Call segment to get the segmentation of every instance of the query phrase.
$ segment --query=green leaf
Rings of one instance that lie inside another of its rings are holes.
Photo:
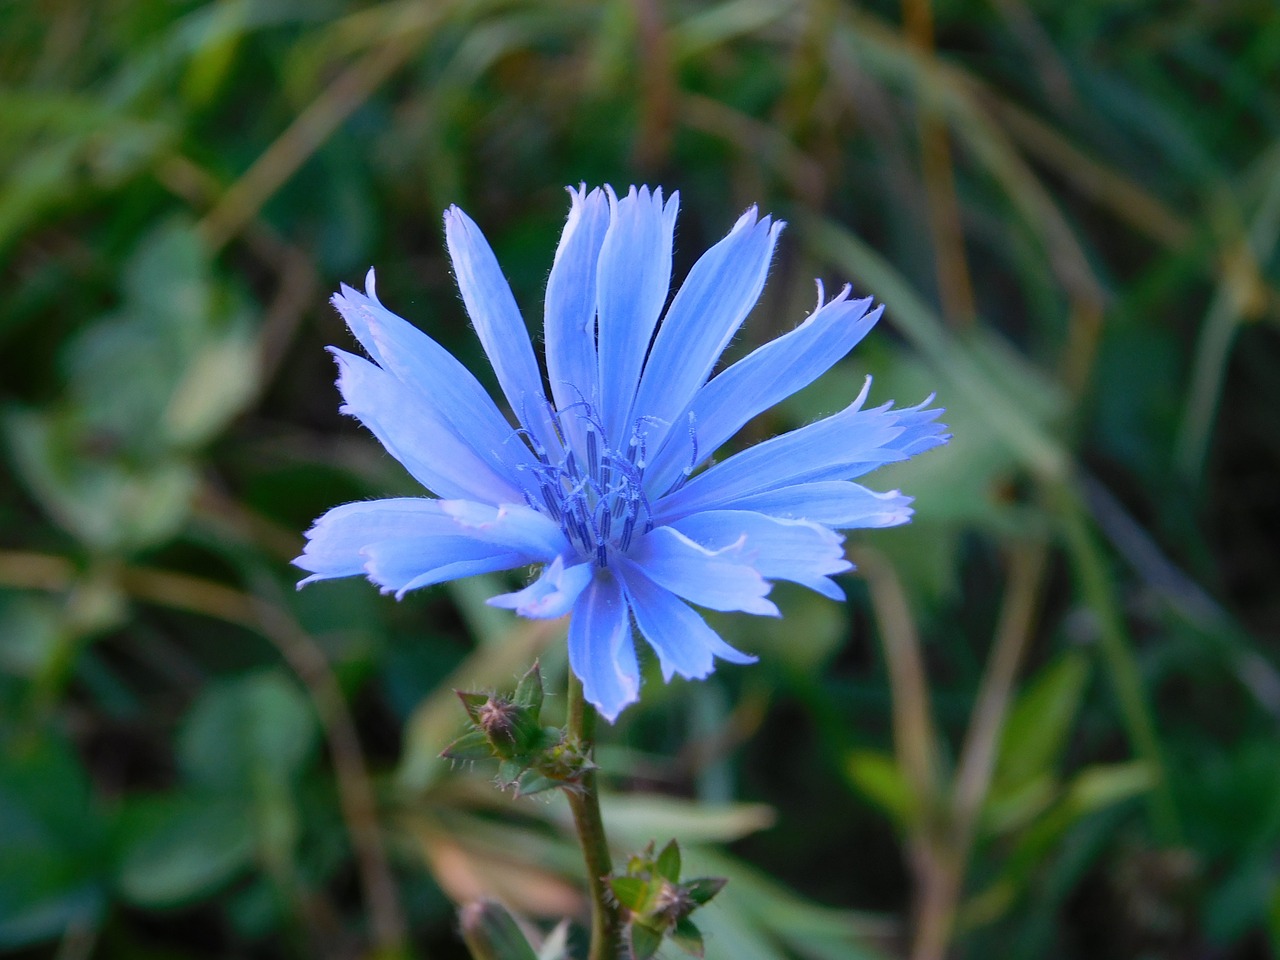
[[[252,864],[254,852],[254,833],[248,798],[199,792],[139,799],[126,808],[122,824],[120,864],[117,882],[120,893],[131,902],[146,907],[171,907],[210,895]]]
[[[1055,772],[1075,721],[1090,673],[1090,661],[1082,652],[1072,650],[1065,653],[1043,668],[1018,698],[1004,726],[995,770],[993,790],[998,793],[1019,788],[1027,783]]]
[[[672,838],[657,857],[655,864],[657,874],[676,884],[679,880],[681,866],[681,859],[679,847],[677,841]]]
[[[611,838],[620,844],[641,845],[655,835],[680,836],[687,844],[732,841],[772,825],[775,818],[772,808],[762,804],[733,803],[729,804],[708,804],[651,794],[647,795],[608,795],[602,803],[605,824]]]
[[[494,749],[482,731],[472,730],[457,739],[442,751],[441,756],[455,761],[479,761],[495,759]]]
[[[98,924],[106,909],[108,854],[104,821],[93,804],[88,779],[69,743],[54,735],[6,736],[0,727],[0,949],[16,948],[60,937],[70,925],[90,929]]]
[[[657,951],[661,945],[664,933],[637,922],[632,921],[627,927],[627,937],[630,947],[632,960],[649,960]]]
[[[516,784],[516,791],[522,798],[534,795],[562,786],[560,782],[546,777],[534,770],[527,770],[518,777]]]
[[[58,524],[86,545],[104,551],[133,550],[169,540],[182,526],[198,481],[190,465],[173,459],[148,465],[123,463],[114,459],[91,458],[83,454],[93,437],[84,432],[74,413],[38,413],[30,411],[10,411],[2,422],[20,475],[31,492]]]
[[[704,944],[702,935],[699,929],[687,917],[679,919],[668,936],[675,944],[691,955],[700,958],[704,956]]]
[[[518,685],[514,695],[514,702],[529,709],[535,722],[540,715],[544,694],[544,687],[539,664],[536,660],[533,665],[524,675]]]
[[[650,881],[644,878],[635,876],[618,876],[610,878],[609,883],[614,894],[622,905],[634,913],[642,913],[650,900],[651,885]]]
[[[1151,769],[1142,761],[1088,766],[1074,777],[1068,786],[1066,801],[1076,817],[1083,816],[1103,809],[1146,792],[1155,786],[1155,778]]]
[[[279,782],[295,780],[316,743],[317,725],[308,700],[295,683],[277,671],[265,671],[211,687],[193,707],[180,732],[178,746],[179,761],[190,780],[216,790],[252,792],[262,778]]]
[[[164,414],[165,438],[172,447],[188,449],[200,446],[213,438],[230,419],[241,411],[253,397],[257,386],[258,348],[246,332],[235,330],[224,336],[207,341],[192,358],[169,398]]]
[[[488,694],[455,691],[472,723],[480,724],[480,717],[479,710],[491,699]]]
[[[845,769],[853,785],[869,799],[882,809],[899,828],[905,828],[913,822],[916,805],[912,799],[910,791],[895,760],[891,757],[878,751],[868,750],[850,751],[846,759]]]
[[[692,900],[700,906],[704,906],[722,890],[728,882],[727,878],[721,877],[702,877],[689,880],[683,885]]]

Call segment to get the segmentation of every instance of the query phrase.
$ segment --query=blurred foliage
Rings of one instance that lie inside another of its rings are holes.
[[[733,352],[790,328],[811,308],[814,276],[875,293],[889,305],[882,327],[832,375],[748,430],[756,438],[837,408],[874,372],[873,399],[911,402],[936,389],[956,436],[951,446],[875,479],[919,497],[912,526],[856,536],[846,607],[779,586],[785,620],[725,627],[763,663],[665,687],[650,668],[644,697],[604,739],[605,811],[620,857],[679,836],[687,870],[731,880],[698,918],[709,956],[751,960],[903,955],[1032,958],[1251,958],[1280,955],[1280,683],[1274,639],[1280,631],[1280,337],[1280,15],[1271,3],[762,0],[387,0],[33,1],[0,6],[0,438],[0,950],[27,957],[462,956],[454,907],[490,896],[515,911],[546,958],[564,953],[563,914],[582,919],[581,862],[561,803],[503,797],[476,771],[439,759],[463,725],[452,689],[508,688],[538,654],[554,690],[565,672],[561,625],[516,622],[482,604],[504,581],[465,582],[392,602],[360,582],[291,590],[300,530],[333,503],[413,490],[400,469],[338,412],[325,343],[349,344],[326,294],[377,263],[382,299],[483,371],[443,254],[439,213],[458,202],[484,227],[532,320],[566,209],[565,184],[651,182],[682,191],[677,276],[752,202],[790,221],[767,291]]]

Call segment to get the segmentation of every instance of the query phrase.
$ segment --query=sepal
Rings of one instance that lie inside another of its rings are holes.
[[[442,757],[462,761],[497,760],[499,764],[496,782],[503,789],[512,788],[517,795],[530,795],[558,787],[579,791],[583,775],[595,768],[578,743],[568,740],[563,729],[541,726],[540,715],[545,693],[539,666],[536,662],[522,677],[512,695],[456,691],[472,727],[442,751]]]
[[[655,954],[665,937],[687,953],[702,958],[704,949],[702,935],[689,918],[692,913],[712,899],[727,882],[724,878],[706,877],[680,882],[681,857],[678,845],[673,839],[656,856],[652,842],[640,853],[629,857],[625,873],[609,878],[610,889],[626,915],[626,940],[635,960],[647,960]]]

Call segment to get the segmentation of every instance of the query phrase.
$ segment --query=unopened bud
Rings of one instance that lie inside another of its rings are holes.
[[[478,900],[464,906],[460,912],[460,920],[462,936],[474,960],[537,960],[537,956],[513,917],[501,904],[492,900]]]
[[[694,910],[697,905],[686,889],[682,886],[663,879],[653,901],[652,914],[672,924],[686,917]]]
[[[519,707],[502,697],[489,697],[477,710],[477,725],[491,741],[513,743],[515,739],[515,729]]]

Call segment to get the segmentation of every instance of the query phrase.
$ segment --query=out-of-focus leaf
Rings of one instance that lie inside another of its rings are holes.
[[[92,801],[86,775],[68,744],[51,734],[21,733],[0,728],[0,948],[16,948],[61,936],[68,927],[91,929],[98,923],[106,907],[106,823]]]
[[[1067,651],[1041,670],[1018,698],[1004,725],[994,775],[993,789],[996,793],[1020,789],[1027,781],[1053,774],[1077,715],[1090,671],[1090,659],[1079,651]]]
[[[0,672],[31,678],[44,673],[57,653],[64,631],[63,617],[58,605],[44,597],[6,592],[0,594]]]
[[[193,708],[178,738],[179,761],[190,781],[217,790],[251,792],[262,779],[286,782],[296,779],[315,744],[317,728],[309,702],[296,685],[279,672],[269,671],[246,676],[210,689]]]
[[[193,359],[170,399],[165,414],[166,433],[174,446],[184,448],[197,446],[212,438],[225,424],[229,418],[241,410],[257,386],[256,368],[258,360],[256,345],[244,332],[234,331],[220,339],[209,341]]]
[[[774,813],[767,805],[742,803],[715,806],[653,795],[609,795],[602,799],[602,813],[612,842],[622,846],[641,847],[654,836],[666,835],[679,837],[682,843],[729,842],[768,827],[774,822]]]
[[[878,751],[870,750],[858,750],[850,753],[846,759],[845,769],[850,780],[858,790],[875,803],[894,823],[900,830],[912,824],[916,806],[912,801],[910,791],[894,758]]]
[[[709,955],[766,960],[789,957],[793,953],[816,960],[882,960],[889,955],[876,947],[892,933],[892,925],[875,915],[820,906],[797,896],[744,863],[707,848],[686,850],[686,872],[726,876],[729,881],[711,905],[697,913],[697,924],[703,934]]]
[[[996,836],[1022,828],[1046,810],[1059,796],[1061,789],[1056,773],[1046,773],[1038,777],[1022,780],[1014,786],[1006,786],[998,790],[994,786],[983,806],[981,819],[984,830]]]
[[[1207,898],[1206,911],[1206,925],[1208,936],[1215,942],[1225,945],[1236,941],[1251,929],[1261,925],[1265,920],[1269,906],[1280,889],[1280,875],[1270,851],[1258,851],[1248,857],[1225,878],[1217,884]]]
[[[846,638],[847,622],[839,606],[828,602],[815,603],[807,591],[788,583],[777,583],[769,596],[785,614],[782,618],[753,617],[747,618],[708,613],[706,619],[741,650],[758,656],[763,660],[805,675],[814,673],[834,655]]]
[[[208,6],[197,21],[190,22],[187,38],[195,47],[182,79],[181,89],[185,99],[194,106],[204,105],[216,96],[234,62],[235,55],[243,35],[244,23],[250,5],[239,0],[222,0]]]
[[[191,466],[175,460],[133,469],[113,459],[89,455],[80,446],[85,439],[70,416],[10,410],[2,422],[15,460],[29,489],[63,528],[87,544],[102,550],[131,550],[159,543],[174,535],[183,522],[197,481]]]
[[[1086,767],[1071,780],[1064,799],[1074,817],[1084,816],[1142,794],[1153,786],[1154,778],[1151,770],[1141,761]]]
[[[151,907],[174,906],[203,897],[218,889],[253,863],[254,841],[249,797],[195,792],[138,799],[125,810],[120,830],[118,887],[122,895],[136,904]]]

